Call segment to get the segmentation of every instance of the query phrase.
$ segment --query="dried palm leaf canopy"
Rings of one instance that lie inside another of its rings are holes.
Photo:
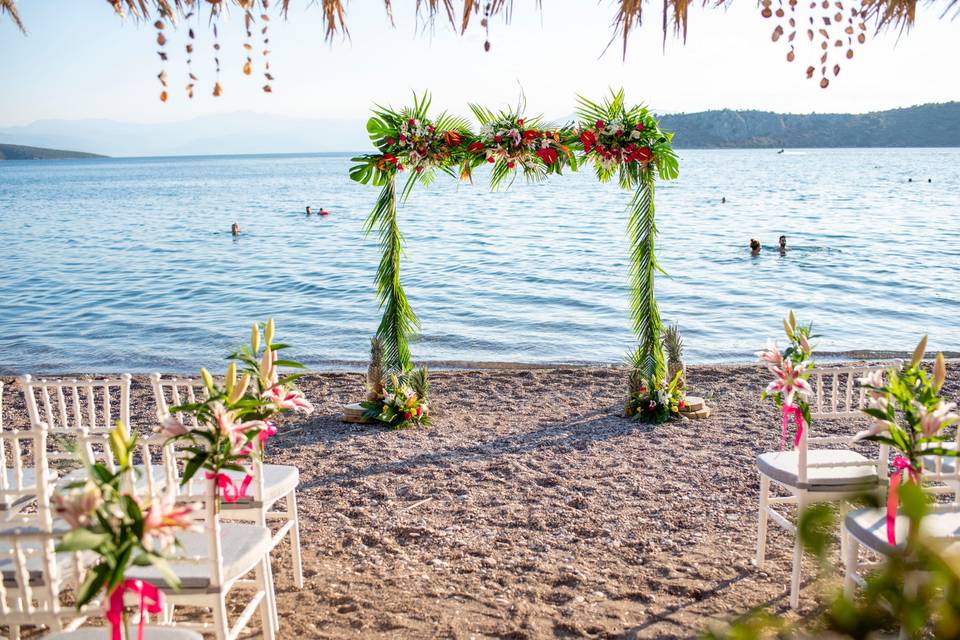
[[[841,69],[841,61],[853,58],[857,47],[865,43],[870,31],[875,33],[888,28],[907,29],[914,23],[918,0],[759,0],[758,9],[759,16],[774,23],[771,40],[784,49],[787,63],[801,58],[807,79],[819,79],[819,87],[826,88]],[[218,38],[219,17],[230,10],[242,12],[246,36],[241,64],[245,75],[253,75],[254,55],[263,59],[263,91],[271,93],[274,78],[269,65],[269,44],[270,0],[106,0],[117,14],[131,16],[138,20],[154,20],[160,66],[160,100],[168,100],[166,65],[172,52],[167,49],[166,30],[181,27],[188,30],[188,41],[182,53],[190,80],[184,90],[191,99],[198,79],[191,68],[196,45],[196,33],[187,21],[201,12],[208,14],[212,41],[209,50],[215,62],[216,75],[211,84],[213,96],[223,93],[219,78],[221,50]],[[499,17],[509,24],[514,0],[413,0],[413,11],[432,25],[440,18],[462,34],[474,25],[485,31],[484,50],[491,49],[490,31],[492,18]],[[660,0],[661,4],[650,4],[658,0],[610,0],[614,12],[612,42],[621,38],[624,57],[630,36],[651,10],[659,20],[664,40],[671,34],[686,40],[689,9],[693,0]],[[338,34],[348,35],[346,0],[300,0],[304,6],[317,5],[322,12],[326,40]],[[927,5],[940,12],[941,17],[960,15],[960,0],[928,0]],[[0,13],[8,16],[21,31],[27,32],[14,0],[0,0]],[[285,20],[294,0],[279,0],[275,7]],[[702,0],[702,6],[709,8],[721,7],[732,0]],[[393,0],[383,0],[387,18],[393,24]],[[542,0],[534,0],[539,8]]]

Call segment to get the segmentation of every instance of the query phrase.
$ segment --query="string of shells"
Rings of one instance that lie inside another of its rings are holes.
[[[797,49],[804,37],[811,48],[810,58],[805,72],[808,79],[819,76],[819,86],[825,89],[830,85],[830,76],[837,77],[841,71],[840,56],[850,61],[854,56],[854,48],[867,42],[866,27],[867,12],[860,3],[846,8],[842,0],[811,0],[808,5],[806,0],[777,0],[775,7],[773,0],[761,0],[761,15],[776,22],[771,38],[775,44],[785,38],[788,49],[785,60],[792,63],[796,60],[798,53]]]

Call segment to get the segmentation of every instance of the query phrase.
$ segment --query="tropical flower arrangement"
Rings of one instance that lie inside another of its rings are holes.
[[[892,368],[885,373],[878,371],[860,380],[868,394],[868,405],[862,412],[875,420],[872,427],[856,435],[854,440],[875,441],[889,446],[899,453],[893,460],[894,472],[891,476],[888,498],[887,533],[891,544],[895,544],[894,531],[899,485],[904,481],[919,484],[925,456],[957,457],[960,452],[947,444],[952,440],[942,432],[945,427],[960,420],[955,403],[945,401],[939,396],[946,377],[946,364],[942,353],[938,353],[931,376],[920,366],[928,342],[925,335],[915,349],[910,365],[902,371]]]
[[[812,336],[812,325],[798,325],[794,312],[790,311],[788,317],[783,320],[784,331],[789,345],[781,352],[774,341],[768,341],[766,349],[756,353],[761,362],[765,364],[773,375],[774,379],[761,394],[762,399],[770,398],[781,411],[783,419],[781,449],[785,444],[789,420],[793,418],[797,426],[794,446],[799,444],[805,424],[810,424],[810,409],[808,401],[812,391],[809,381],[813,361],[810,340]]]
[[[364,410],[364,417],[384,424],[394,429],[402,429],[417,426],[429,426],[430,422],[428,398],[429,394],[429,380],[427,368],[412,368],[398,373],[386,370],[383,361],[383,350],[381,342],[375,337],[371,339],[371,354],[367,374],[367,398],[359,404]]]
[[[635,387],[629,395],[625,411],[626,416],[643,423],[661,424],[671,419],[678,418],[680,412],[685,408],[685,389],[679,371],[669,383],[665,380],[651,383],[642,377],[638,378]]]
[[[218,493],[228,503],[243,498],[251,478],[249,469],[250,457],[259,451],[257,443],[263,443],[278,431],[271,419],[277,414],[292,411],[305,414],[312,414],[313,406],[293,384],[300,374],[279,375],[279,367],[304,368],[299,362],[277,358],[277,353],[288,345],[273,342],[275,328],[272,318],[263,327],[263,349],[260,348],[260,327],[253,325],[250,344],[231,355],[223,385],[218,385],[206,369],[201,369],[201,377],[207,393],[205,400],[170,408],[171,414],[161,418],[161,433],[171,440],[188,442],[186,449],[190,455],[181,478],[181,484],[187,484],[199,470],[204,469],[206,479],[215,481]],[[179,413],[196,417],[199,428],[189,428],[179,417]],[[228,471],[246,473],[244,480],[238,485]],[[243,374],[237,379],[237,362],[243,367]]]
[[[119,420],[110,435],[109,444],[116,462],[116,468],[113,472],[100,462],[88,467],[88,479],[67,485],[52,496],[52,505],[57,516],[71,527],[56,548],[56,552],[86,552],[99,556],[99,562],[90,569],[76,594],[76,605],[78,610],[103,592],[107,597],[106,618],[113,628],[113,637],[120,637],[124,624],[123,593],[128,590],[137,593],[145,603],[147,613],[159,613],[162,606],[162,593],[155,586],[124,577],[131,565],[153,565],[173,589],[179,588],[179,581],[168,565],[167,558],[177,546],[176,533],[195,530],[193,515],[199,505],[176,503],[173,493],[146,501],[123,489],[135,470],[132,460],[137,441],[136,434],[131,435]]]

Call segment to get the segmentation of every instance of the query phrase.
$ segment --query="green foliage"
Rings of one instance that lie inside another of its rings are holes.
[[[634,363],[629,378],[632,386],[636,384],[636,389],[631,391],[627,403],[625,412],[628,417],[644,423],[660,424],[678,416],[684,400],[684,387],[680,371],[669,382],[663,381],[653,381],[642,376],[642,372],[646,358],[639,347],[633,356]]]
[[[631,315],[634,331],[638,339],[642,360],[637,363],[647,379],[657,381],[663,380],[665,373],[665,361],[660,335],[663,328],[654,291],[655,273],[660,269],[655,256],[655,242],[656,230],[653,199],[653,181],[649,178],[639,184],[629,206],[628,235],[630,250],[630,278],[631,284],[630,297]]]
[[[427,373],[425,367],[414,370],[409,370],[401,374],[391,373],[385,383],[384,391],[381,397],[367,400],[359,404],[365,409],[364,416],[398,430],[418,426],[427,426],[431,424],[427,394],[428,390]]]

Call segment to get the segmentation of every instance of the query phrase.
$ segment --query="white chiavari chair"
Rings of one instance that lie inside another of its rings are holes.
[[[858,380],[875,371],[886,371],[891,365],[880,365],[839,367],[818,367],[812,370],[810,377],[813,394],[809,401],[812,424],[805,424],[800,440],[795,449],[761,453],[757,459],[760,481],[758,536],[755,564],[762,569],[765,563],[768,520],[792,533],[794,538],[790,593],[790,607],[798,608],[802,559],[802,546],[794,523],[773,507],[784,505],[795,505],[799,514],[808,505],[819,502],[839,502],[842,510],[846,508],[846,501],[868,492],[880,492],[887,474],[888,447],[879,445],[877,457],[872,459],[848,448],[852,434],[837,436],[813,436],[824,421],[846,420],[864,417],[860,410],[867,405],[866,391]],[[776,495],[770,490],[772,484],[787,492],[786,496]]]
[[[49,502],[56,476],[50,471],[47,456],[48,429],[46,423],[39,423],[29,430],[5,429],[0,422],[0,527],[5,528],[16,526],[34,526],[49,532],[53,523]]]
[[[290,465],[264,464],[262,453],[262,446],[259,440],[255,440],[255,450],[252,459],[253,473],[249,488],[249,495],[233,503],[224,503],[224,517],[266,526],[279,521],[279,527],[272,537],[271,550],[275,547],[288,535],[295,587],[302,588],[304,583],[303,578],[296,491],[299,481],[299,469]],[[188,402],[194,402],[205,397],[205,388],[199,379],[185,378],[163,378],[158,374],[151,374],[151,380],[153,384],[158,419],[168,414],[170,408]],[[205,490],[204,483],[199,478],[181,488],[182,495],[190,495]],[[244,473],[231,471],[227,472],[238,486],[244,481]],[[170,480],[179,486],[179,477],[174,475]],[[276,510],[276,506],[283,502],[285,511]],[[196,426],[193,416],[180,416],[194,420],[192,424]]]
[[[86,477],[84,467],[98,461],[103,463],[112,471],[116,471],[109,449],[109,435],[118,420],[130,427],[130,399],[131,375],[124,374],[114,378],[90,379],[35,379],[29,375],[22,376],[19,380],[31,424],[47,423],[48,427],[49,461],[53,464],[77,467],[61,475],[61,485]],[[143,458],[138,464],[137,481],[142,492],[153,494],[161,489],[165,479],[163,466]]]

